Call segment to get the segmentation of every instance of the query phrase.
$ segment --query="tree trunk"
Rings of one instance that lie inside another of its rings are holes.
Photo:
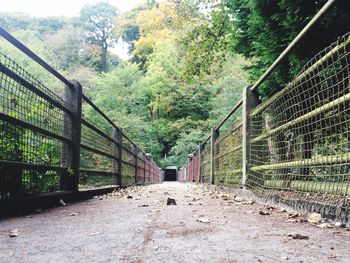
[[[107,47],[108,47],[106,42],[104,42],[102,43],[101,54],[101,70],[104,72],[108,71],[107,70]]]

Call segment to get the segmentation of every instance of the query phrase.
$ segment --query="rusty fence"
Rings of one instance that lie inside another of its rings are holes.
[[[69,81],[6,31],[0,27],[1,41],[19,53],[15,60],[0,51],[0,200],[6,200],[49,192],[74,191],[108,186],[151,183],[159,182],[161,178],[161,172],[157,165],[117,126],[87,97],[83,93],[83,87],[76,81]],[[41,79],[25,69],[33,67],[36,63],[35,69],[40,68],[45,79]],[[23,61],[21,56],[27,59],[25,65],[19,65],[16,61]]]
[[[212,130],[211,135],[188,159],[181,172],[186,174],[180,180],[193,181],[191,176],[187,176],[188,167],[195,165],[195,161],[198,157],[198,181],[231,187],[245,187],[262,198],[288,204],[296,208],[319,212],[330,218],[338,218],[345,221],[350,219],[350,35],[346,34],[320,52],[308,62],[297,76],[282,90],[266,101],[261,102],[254,86],[249,86],[244,89],[242,99],[218,126]]]

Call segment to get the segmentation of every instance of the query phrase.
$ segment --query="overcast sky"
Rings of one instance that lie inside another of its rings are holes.
[[[28,14],[31,16],[38,16],[42,17],[49,16],[77,16],[80,10],[85,4],[90,3],[88,4],[95,3],[102,0],[0,0],[0,12],[20,12]],[[144,0],[110,0],[106,1],[118,8],[120,12],[124,12],[130,9],[135,5],[139,3],[144,2]],[[120,41],[112,50],[111,48],[112,52],[117,54],[120,58],[124,59],[128,59],[127,48],[128,48],[126,44]]]
[[[90,3],[95,3],[100,1],[98,0],[0,0],[0,12],[22,12],[28,14],[32,16],[77,16],[80,10],[85,4]],[[138,3],[143,2],[143,0],[110,0],[106,1],[113,5],[117,7],[122,13],[128,10]]]

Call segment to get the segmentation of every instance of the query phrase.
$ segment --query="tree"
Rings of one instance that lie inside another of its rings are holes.
[[[115,24],[115,20],[118,16],[119,12],[115,7],[106,2],[100,2],[95,4],[88,4],[83,7],[80,12],[80,21],[85,32],[87,40],[92,44],[98,45],[100,47],[101,55],[101,64],[100,69],[103,71],[107,71],[107,53],[108,47],[113,46],[116,40],[113,36],[112,33]]]
[[[236,0],[227,0],[226,5],[234,19],[232,21],[235,31],[232,38],[233,47],[235,51],[240,53],[249,58],[255,58],[255,62],[250,69],[251,80],[257,80],[302,29],[312,18],[317,12],[328,0],[313,1],[291,0],[268,1]],[[263,98],[269,97],[281,89],[300,71],[302,67],[311,57],[334,41],[341,35],[346,33],[350,30],[350,26],[349,22],[350,18],[350,1],[342,0],[336,2],[329,12],[325,16],[304,38],[298,46],[293,52],[274,72],[271,77],[260,86],[259,90]]]

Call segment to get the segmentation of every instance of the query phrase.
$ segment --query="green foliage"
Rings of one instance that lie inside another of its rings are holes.
[[[210,125],[217,123],[224,113],[229,110],[240,95],[242,89],[246,84],[246,77],[242,68],[249,64],[241,57],[233,55],[228,51],[222,51],[227,47],[229,31],[226,22],[219,37],[214,36],[220,28],[220,9],[210,10],[215,5],[210,1],[184,0],[186,1],[166,1],[159,4],[152,0],[147,4],[141,4],[120,16],[114,8],[105,3],[85,6],[81,11],[80,16],[72,19],[58,18],[47,19],[47,24],[43,25],[40,19],[9,14],[6,23],[11,32],[40,56],[69,78],[78,79],[83,85],[84,93],[123,130],[127,135],[147,152],[151,153],[154,160],[161,164],[171,163],[180,166],[186,158],[187,154],[195,150],[202,139],[208,134]],[[29,59],[19,55],[7,45],[1,45],[7,53],[14,57],[32,73],[54,89],[55,93],[62,95],[62,85],[43,72],[41,68]],[[107,48],[120,37],[130,45],[131,60],[122,62],[117,57],[107,53]],[[83,111],[85,117],[97,124],[106,132],[110,132],[110,127],[91,109],[85,105]],[[107,65],[110,71],[96,74],[103,69],[101,61],[104,51]],[[205,56],[205,63],[199,66],[199,70],[192,70],[191,65],[196,69]],[[50,156],[55,153],[47,149]],[[205,37],[199,37],[204,31]],[[90,155],[86,159],[94,159]]]
[[[251,80],[257,80],[302,29],[312,18],[317,12],[327,1],[326,0],[316,1],[297,1],[291,0],[269,1],[235,0],[228,0],[226,4],[234,18],[232,22],[235,32],[232,38],[233,49],[249,58],[255,58],[255,62],[249,70]],[[350,1],[338,1],[332,9],[322,20],[322,22],[315,26],[300,43],[291,56],[289,56],[264,84],[260,88],[259,90],[263,98],[270,96],[284,87],[301,69],[305,62],[342,34],[346,33],[350,30],[349,19]]]

